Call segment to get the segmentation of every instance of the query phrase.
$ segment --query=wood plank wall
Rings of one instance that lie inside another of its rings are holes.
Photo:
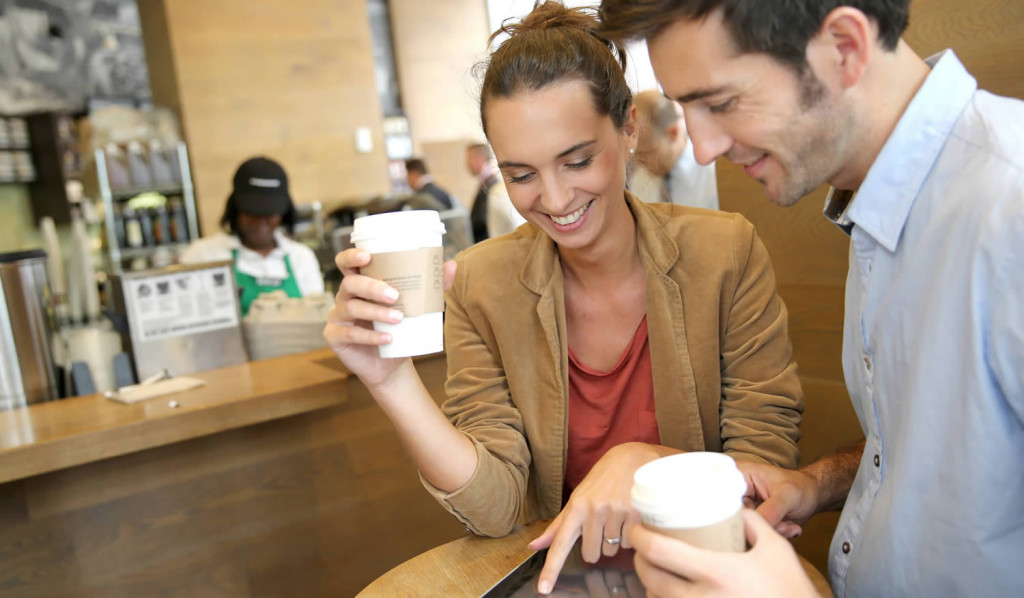
[[[364,0],[306,0],[297,3],[284,0],[145,0],[139,6],[155,103],[178,109],[189,148],[203,233],[215,232],[231,187],[232,175],[241,161],[261,153],[280,161],[288,172],[294,201],[337,203],[345,199],[388,192],[390,187],[383,145],[382,112],[376,89],[367,5]],[[368,126],[374,139],[374,150],[363,155],[355,150],[355,129]]]
[[[465,147],[472,141],[485,141],[479,119],[479,82],[471,71],[473,65],[487,58],[488,21],[485,3],[478,0],[452,0],[448,2],[423,2],[419,0],[388,0],[404,110],[409,120],[415,155],[424,158],[437,184],[456,195],[465,207],[470,208],[479,183],[465,168]]]
[[[352,596],[388,569],[428,549],[468,533],[421,488],[417,473],[388,420],[354,378],[349,403],[332,408],[0,485],[0,595],[6,598],[37,597],[318,597]],[[445,373],[443,357],[417,363],[428,389],[442,389]]]
[[[848,239],[821,216],[826,188],[820,189],[791,208],[783,209],[770,204],[757,184],[724,159],[717,162],[721,209],[743,213],[756,227],[768,249],[778,278],[779,290],[790,311],[790,333],[807,400],[801,445],[804,463],[863,437],[845,389],[841,363],[842,327]],[[1024,3],[1017,0],[987,0],[971,3],[954,0],[912,0],[910,26],[905,38],[922,58],[951,46],[982,88],[1001,94],[1024,98]],[[827,553],[831,536],[838,521],[838,513],[826,513],[812,520],[796,543],[797,549],[823,572],[827,570]]]

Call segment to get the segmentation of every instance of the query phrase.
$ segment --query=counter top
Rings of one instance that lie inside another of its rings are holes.
[[[285,356],[188,375],[206,382],[201,388],[128,405],[111,400],[99,394],[53,401],[0,413],[0,483],[6,482],[285,417],[344,403],[348,396],[348,375],[329,349]]]

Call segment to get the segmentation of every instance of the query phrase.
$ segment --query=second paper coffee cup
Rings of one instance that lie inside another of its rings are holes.
[[[635,472],[631,497],[633,506],[638,512],[645,527],[676,538],[701,548],[720,551],[743,552],[746,547],[742,510],[746,484],[744,477],[731,457],[719,453],[703,452],[691,452],[658,459],[643,466]]]
[[[379,347],[380,356],[386,358],[400,358],[443,351],[443,320],[444,298],[443,263],[444,259],[442,237],[446,230],[435,210],[415,210],[385,213],[358,218],[354,221],[351,239],[355,246],[372,254],[370,264],[361,269],[361,274],[384,281],[399,292],[399,300],[393,307],[404,314],[403,320],[397,324],[374,322],[374,330],[391,334],[393,339],[391,343]]]

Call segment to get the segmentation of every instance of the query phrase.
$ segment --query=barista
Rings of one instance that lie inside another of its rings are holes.
[[[289,238],[285,233],[292,234],[295,217],[294,205],[288,191],[287,175],[281,165],[267,157],[255,157],[244,162],[235,173],[232,192],[228,199],[221,221],[222,233],[193,242],[181,257],[182,263],[201,263],[234,259],[236,280],[240,292],[241,308],[244,317],[254,299],[264,293],[282,289],[289,297],[300,297],[325,291],[318,261],[310,248]]]

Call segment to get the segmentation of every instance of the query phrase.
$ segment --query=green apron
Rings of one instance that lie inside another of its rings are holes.
[[[284,260],[288,277],[282,281],[270,281],[240,272],[237,268],[237,250],[232,250],[232,258],[236,263],[235,269],[236,283],[239,290],[242,316],[244,317],[248,312],[251,304],[259,295],[277,290],[282,290],[290,297],[300,298],[302,295],[298,287],[297,282],[290,264],[289,256],[285,255]]]

